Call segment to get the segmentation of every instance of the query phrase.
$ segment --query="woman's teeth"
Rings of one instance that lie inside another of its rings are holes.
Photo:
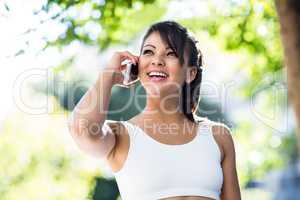
[[[168,76],[168,75],[162,72],[151,72],[149,73],[148,74],[148,75],[151,81],[160,81],[165,80]]]
[[[166,77],[168,76],[164,73],[160,72],[151,72],[147,74],[151,77],[152,76]]]

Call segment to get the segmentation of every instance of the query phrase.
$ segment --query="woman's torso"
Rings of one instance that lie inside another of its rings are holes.
[[[185,127],[179,128],[177,135],[168,136],[161,131],[154,130],[150,128],[144,128],[141,120],[135,119],[130,119],[129,123],[140,128],[143,132],[149,136],[155,141],[160,144],[173,145],[184,145],[190,143],[196,137],[199,124],[193,123],[193,125],[189,125],[188,127],[190,134],[179,134],[182,132],[186,132]],[[118,123],[118,129],[119,134],[116,135],[116,145],[113,152],[107,160],[110,167],[114,173],[122,170],[124,164],[127,158],[129,150],[130,143],[130,139],[127,128],[122,124]],[[161,200],[211,200],[212,198],[203,197],[197,196],[177,196],[175,197],[161,198]]]

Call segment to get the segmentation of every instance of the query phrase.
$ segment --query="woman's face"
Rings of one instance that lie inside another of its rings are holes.
[[[172,93],[179,90],[184,82],[186,77],[187,67],[181,65],[180,61],[176,54],[167,44],[163,42],[158,32],[153,32],[145,41],[143,45],[139,59],[139,77],[141,82],[147,93],[154,94],[168,93]]]

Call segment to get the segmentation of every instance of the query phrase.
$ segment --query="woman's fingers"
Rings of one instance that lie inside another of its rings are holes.
[[[119,84],[126,83],[126,85],[130,83],[130,69],[127,64],[129,63],[125,61],[127,60],[136,65],[137,65],[139,58],[139,57],[134,55],[128,51],[122,51],[120,52],[115,52],[107,65],[107,69],[115,71],[114,72],[113,83],[115,84]]]
[[[124,61],[124,60],[128,60],[135,65],[137,65],[137,64],[139,60],[139,56],[136,56],[129,52],[129,51],[125,51],[123,52],[119,52],[122,54],[122,58],[120,58]],[[124,62],[125,63],[121,62],[123,63],[120,68],[121,71],[125,70],[128,62]]]
[[[131,61],[132,62],[136,65],[138,62],[139,57],[134,55],[128,51],[124,51],[123,53],[124,59],[129,58]]]

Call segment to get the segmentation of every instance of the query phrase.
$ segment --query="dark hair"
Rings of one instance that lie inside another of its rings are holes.
[[[185,64],[185,56],[189,57],[188,58],[187,63],[188,67],[195,66],[197,69],[197,73],[195,78],[192,82],[183,84],[181,92],[182,92],[180,101],[181,103],[181,108],[186,117],[190,120],[194,122],[196,121],[193,114],[196,110],[198,104],[200,92],[200,87],[202,79],[202,56],[201,52],[196,45],[197,41],[188,33],[187,29],[178,23],[174,21],[162,21],[154,24],[150,26],[142,40],[142,47],[145,41],[149,36],[152,32],[158,32],[163,41],[167,43],[174,52],[176,52],[181,64]]]

